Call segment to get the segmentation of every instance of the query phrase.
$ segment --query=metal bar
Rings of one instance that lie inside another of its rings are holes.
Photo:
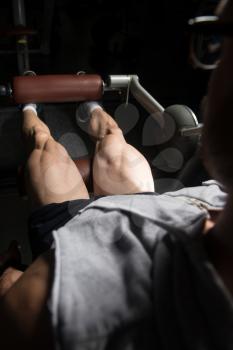
[[[18,71],[20,75],[23,75],[25,71],[29,70],[30,69],[29,60],[29,55],[27,37],[26,35],[23,35],[17,38],[16,47],[17,55]],[[12,0],[13,10],[14,22],[15,26],[26,26],[26,20],[25,11],[24,0]]]
[[[27,40],[25,37],[25,42],[22,44],[17,43],[17,57],[19,74],[22,75],[24,74],[24,72],[29,70],[30,69],[29,64],[29,58],[28,51]]]
[[[163,113],[164,109],[144,88],[140,85],[139,80],[137,75],[110,75],[107,80],[107,84],[104,90],[112,90],[124,88],[128,88],[134,97],[150,114]]]
[[[4,50],[6,51],[0,50],[0,55],[4,55],[15,54],[18,52],[15,50]],[[27,51],[31,54],[36,54],[41,53],[43,52],[39,49],[31,49]]]
[[[130,91],[137,101],[146,109],[148,113],[152,114],[157,113],[162,113],[164,112],[164,108],[140,85],[139,81],[138,76],[134,75],[131,76],[130,87]]]
[[[46,55],[50,53],[50,44],[51,40],[52,28],[53,18],[54,14],[55,0],[44,0],[44,6],[43,23],[43,27],[41,35],[42,36],[41,45],[41,49],[40,47],[41,53],[42,53]]]
[[[199,124],[195,127],[191,128],[182,128],[180,131],[181,136],[187,136],[185,137],[189,136],[196,135],[201,135],[203,127],[203,124],[201,123]]]
[[[14,22],[15,26],[19,26],[20,25],[25,26],[26,24],[26,18],[25,13],[24,0],[12,0],[13,10],[13,14]]]
[[[109,75],[107,79],[107,86],[111,89],[117,89],[128,88],[129,85],[131,80],[131,75]]]

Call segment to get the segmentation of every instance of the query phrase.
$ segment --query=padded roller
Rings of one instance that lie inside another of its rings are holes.
[[[91,100],[98,100],[102,98],[103,90],[103,81],[99,75],[89,75],[83,74],[81,75],[52,75],[30,76],[18,76],[13,78],[13,94],[14,100],[17,104],[47,102],[69,102]]]

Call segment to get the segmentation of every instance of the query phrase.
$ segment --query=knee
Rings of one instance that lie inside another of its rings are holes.
[[[43,128],[39,126],[36,126],[33,130],[33,136],[34,144],[34,148],[39,149],[44,149],[47,142],[52,138],[50,132],[48,128]]]
[[[124,151],[126,143],[123,137],[121,130],[119,128],[119,134],[109,134],[107,135],[99,142],[95,158],[105,163],[109,166],[114,166],[119,165],[119,162],[121,162],[122,155]]]
[[[122,131],[117,124],[112,124],[114,125],[110,126],[108,130],[109,130],[108,135],[107,133],[106,137],[112,135],[113,135],[118,138],[122,140],[122,139],[124,140],[123,132]]]

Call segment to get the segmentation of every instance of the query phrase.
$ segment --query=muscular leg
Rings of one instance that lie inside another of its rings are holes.
[[[51,250],[38,258],[17,280],[4,296],[0,298],[0,348],[11,350],[18,348],[28,350],[32,349],[39,350],[50,350],[54,349],[51,323],[48,311],[46,305],[51,287],[53,258]]]
[[[33,262],[27,270],[23,273],[19,271],[10,269],[0,280],[0,348],[12,350],[18,347],[26,349],[53,349],[53,341],[50,317],[46,305],[51,287],[52,274],[53,268],[53,260],[52,252],[48,251]],[[53,202],[60,202],[73,199],[82,198],[90,198],[80,174],[64,148],[53,139],[48,128],[37,116],[32,110],[25,110],[23,117],[23,122],[22,129],[28,153],[27,174],[27,187],[29,196],[32,202],[33,206],[45,205]]]
[[[26,170],[26,185],[28,194],[33,206],[35,207],[52,203],[58,203],[69,200],[76,199],[82,199],[89,198],[89,195],[80,173],[70,157],[64,147],[53,139],[48,128],[38,117],[32,110],[27,110],[23,112],[23,124],[22,129],[28,153],[28,160]]]
[[[94,195],[122,194],[142,192],[154,192],[154,183],[150,167],[147,161],[141,153],[125,141],[123,134],[116,123],[111,116],[101,109],[98,108],[93,111],[91,117],[89,126],[91,135],[97,139],[95,156],[93,166]]]

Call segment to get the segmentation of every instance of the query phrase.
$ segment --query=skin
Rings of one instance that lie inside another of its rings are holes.
[[[52,334],[51,324],[49,320],[49,315],[46,306],[46,301],[49,295],[52,278],[52,274],[53,258],[51,254],[45,253],[38,258],[26,271],[19,276],[16,276],[17,270],[11,271],[9,269],[6,273],[10,273],[12,279],[12,272],[13,272],[15,280],[6,293],[6,290],[0,300],[0,345],[1,349],[14,349],[19,347],[25,349],[54,349]]]
[[[233,220],[232,214],[233,204],[233,166],[232,159],[233,149],[232,136],[233,122],[232,118],[233,104],[233,71],[232,67],[233,57],[233,37],[225,38],[221,60],[218,67],[213,73],[209,85],[209,89],[204,114],[203,151],[202,149],[204,163],[209,173],[224,185],[228,194],[228,198],[226,206],[216,220],[215,229],[212,234],[206,236],[206,246],[212,261],[222,278],[229,291],[233,294],[233,278],[232,274],[233,264],[233,238],[232,234]],[[223,21],[229,21],[233,22],[233,1],[222,1],[218,8],[218,13]]]
[[[23,272],[14,268],[10,267],[6,269],[0,277],[0,297],[3,297],[8,291],[22,275],[23,273]]]
[[[221,213],[211,212],[211,219],[207,220],[203,228],[203,236],[210,259],[218,271],[229,291],[233,295],[233,279],[232,275],[233,261],[233,238],[232,234],[233,220],[232,212],[233,208],[233,182],[231,161],[233,150],[232,137],[231,133],[233,120],[231,116],[233,108],[233,72],[232,68],[233,56],[233,39],[226,39],[222,59],[211,79],[204,114],[203,157],[207,170],[217,179],[221,181],[229,193],[227,205]],[[0,344],[1,348],[13,349],[20,344],[26,349],[53,349],[53,344],[51,327],[46,302],[49,294],[52,277],[53,256],[49,252],[39,257],[22,275],[8,271],[11,281],[9,289],[5,289],[0,300]],[[74,169],[67,153],[52,137],[48,129],[31,110],[24,114],[23,130],[29,155],[28,168],[28,189],[31,196],[31,203],[35,206],[77,198],[88,198],[88,193],[77,169]],[[94,168],[95,194],[103,194],[129,193],[129,187],[131,192],[148,190],[153,191],[151,172],[145,159],[134,149],[126,143],[121,132],[111,117],[100,110],[95,110],[92,116],[90,126],[90,133],[97,141]],[[222,19],[233,20],[233,1],[222,7]],[[107,169],[111,169],[112,179],[106,186],[101,183],[101,172],[103,168],[107,179]],[[132,169],[137,170],[145,175],[145,181],[132,180]],[[61,182],[61,189],[58,194],[51,184]],[[66,188],[67,179],[73,179],[72,186],[69,184]],[[117,186],[112,190],[112,182],[114,178]],[[65,165],[59,176],[57,171],[61,169],[61,165]],[[10,329],[14,337],[7,336]],[[214,233],[208,231],[215,225]],[[50,164],[52,164],[52,170],[47,172]],[[123,183],[123,187],[120,187],[119,183]],[[48,174],[49,180],[44,174]]]
[[[46,304],[49,294],[52,279],[53,263],[53,257],[50,251],[35,260],[24,273],[12,268],[7,269],[0,280],[0,324],[5,326],[0,328],[0,348],[14,349],[19,343],[25,349],[50,349],[54,348],[50,319]],[[26,110],[23,114],[22,130],[28,157],[26,172],[27,190],[32,207],[36,208],[51,203],[58,203],[69,200],[89,198],[88,192],[80,174],[64,147],[53,139],[48,128],[32,110]],[[90,136],[96,141],[96,149],[93,168],[94,188],[94,194],[119,194],[149,191],[154,192],[154,183],[150,167],[145,158],[133,147],[126,142],[120,129],[111,116],[101,109],[97,109],[92,112],[89,127]],[[14,337],[7,335],[10,329]]]

